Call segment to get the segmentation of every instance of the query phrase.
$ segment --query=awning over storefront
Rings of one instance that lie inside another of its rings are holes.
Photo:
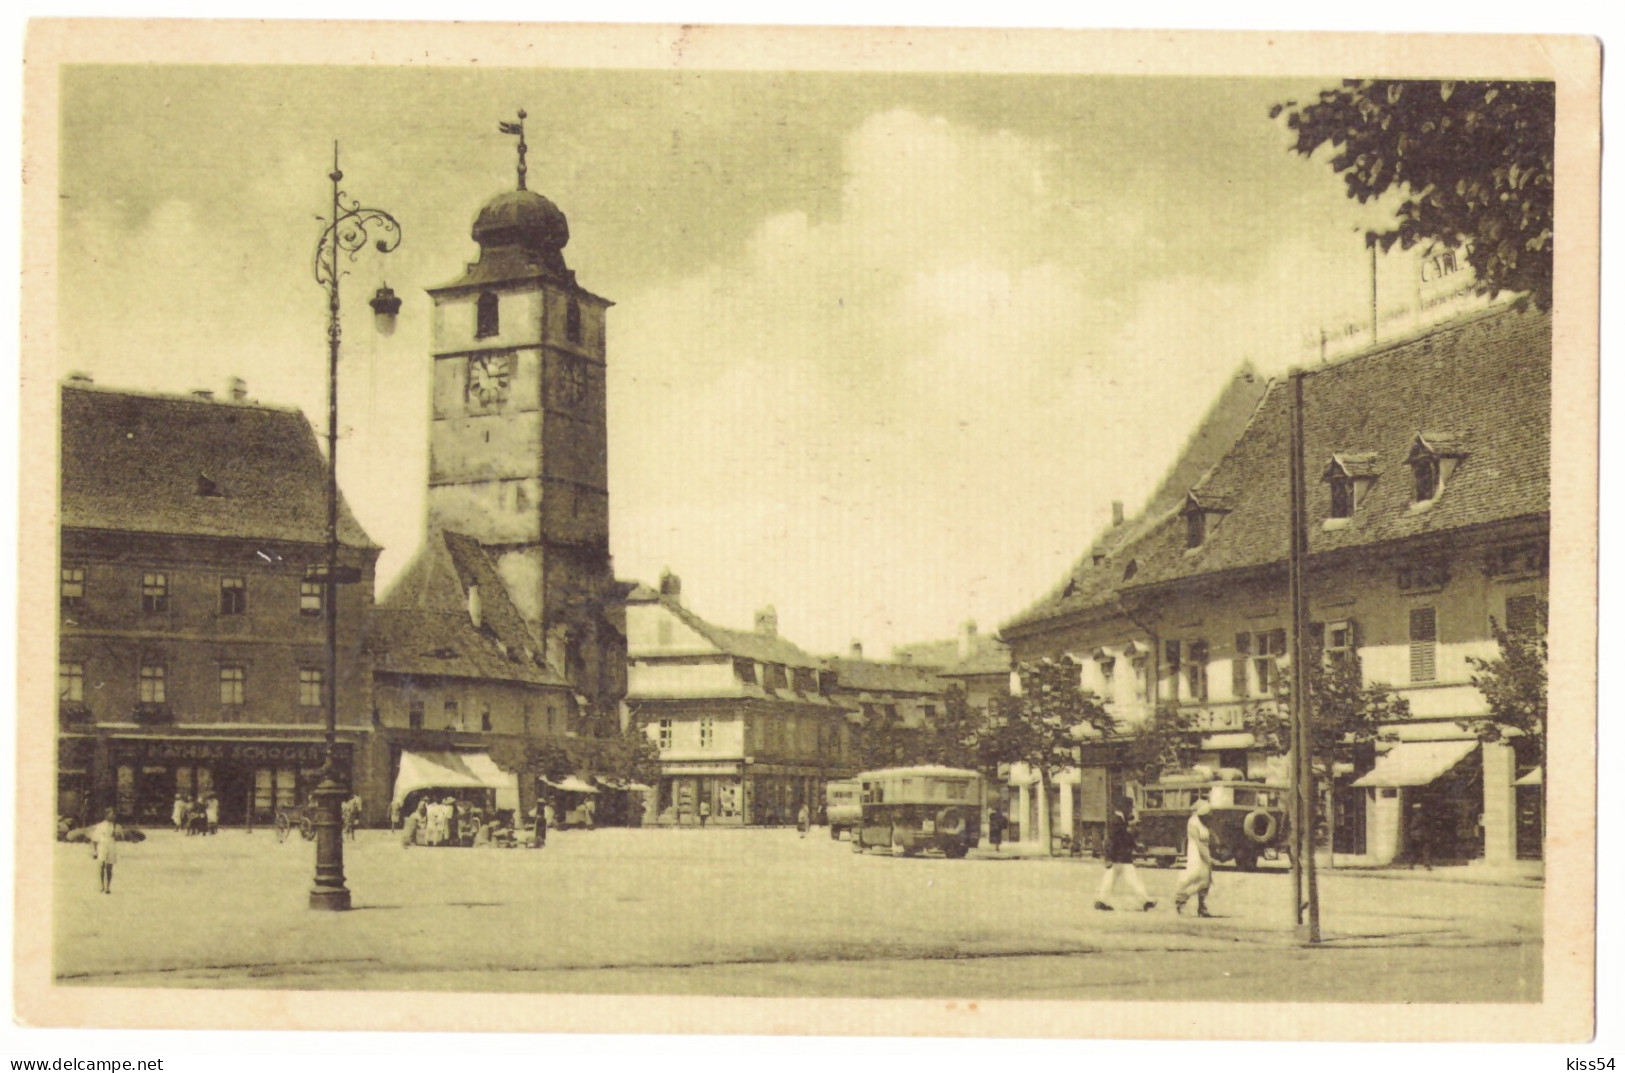
[[[517,810],[519,803],[516,776],[504,772],[484,753],[465,754],[449,752],[403,752],[393,794],[393,804],[400,805],[412,791],[428,789],[491,789],[496,791],[496,808]]]
[[[1205,735],[1202,739],[1202,749],[1209,751],[1249,749],[1255,745],[1255,737],[1252,733],[1244,732],[1234,732],[1232,733],[1219,733]]]
[[[1478,743],[1474,740],[1437,742],[1403,742],[1396,744],[1386,753],[1378,757],[1372,770],[1354,781],[1351,785],[1363,787],[1402,787],[1427,785],[1448,771],[1475,749]]]
[[[569,776],[559,780],[551,780],[543,778],[541,781],[559,790],[568,792],[588,794],[596,794],[598,790],[575,776]]]
[[[1537,767],[1513,781],[1515,786],[1535,786],[1542,785],[1543,781],[1543,768]]]

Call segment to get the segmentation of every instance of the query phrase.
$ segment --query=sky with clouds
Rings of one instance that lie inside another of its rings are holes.
[[[513,186],[514,149],[496,124],[527,108],[531,186],[556,201],[571,221],[567,259],[584,287],[611,299],[609,341],[612,548],[618,576],[652,581],[669,566],[694,610],[724,625],[749,625],[754,608],[774,603],[784,635],[826,653],[861,638],[869,652],[950,634],[968,617],[989,631],[1050,588],[1108,518],[1113,499],[1139,506],[1210,402],[1245,360],[1267,375],[1316,358],[1317,331],[1365,318],[1369,269],[1361,235],[1389,210],[1353,203],[1323,161],[1298,158],[1268,108],[1335,82],[1049,76],[137,66],[69,68],[62,81],[59,364],[108,385],[181,392],[243,376],[255,397],[325,417],[325,295],[310,273],[336,137],[348,193],[401,219],[405,241],[392,255],[363,255],[347,278],[340,480],[393,576],[409,559],[421,535],[428,423],[427,287],[450,281],[477,252],[468,228],[484,200]],[[375,335],[364,299],[384,280],[406,301],[394,336]],[[1414,266],[1398,254],[1378,272],[1385,310],[1413,300]]]

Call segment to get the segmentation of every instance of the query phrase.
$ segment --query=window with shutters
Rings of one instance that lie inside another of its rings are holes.
[[[409,729],[420,730],[424,728],[425,704],[421,698],[414,698],[409,701],[408,716]]]
[[[1543,632],[1545,627],[1539,596],[1532,594],[1508,596],[1505,606],[1504,629],[1511,634]]]
[[[1254,634],[1253,641],[1254,655],[1253,660],[1256,684],[1259,696],[1273,696],[1277,689],[1279,678],[1279,658],[1286,656],[1286,632],[1283,628]]]
[[[1410,660],[1410,681],[1415,682],[1424,682],[1436,680],[1437,635],[1436,611],[1433,607],[1413,608],[1409,616]]]
[[[707,750],[712,749],[714,742],[714,721],[712,717],[701,717],[699,721],[699,748]]]
[[[668,751],[672,748],[673,740],[673,720],[669,718],[661,718],[658,723],[658,748],[662,751]]]
[[[1209,651],[1206,641],[1194,641],[1189,644],[1187,654],[1188,658],[1185,669],[1189,692],[1188,699],[1193,702],[1204,702],[1208,700],[1208,685],[1207,666]]]
[[[1342,663],[1349,658],[1355,647],[1355,628],[1351,621],[1328,623],[1325,630],[1324,654],[1328,666]]]
[[[452,730],[463,730],[463,722],[459,703],[456,699],[445,700],[443,707],[444,723],[445,729]]]
[[[1252,635],[1246,632],[1235,634],[1235,653],[1231,661],[1232,680],[1231,685],[1232,697],[1243,698],[1249,696],[1249,669]]]

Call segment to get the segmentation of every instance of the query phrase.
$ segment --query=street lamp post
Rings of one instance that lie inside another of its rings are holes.
[[[314,277],[328,293],[328,458],[326,498],[326,555],[321,574],[326,635],[326,668],[324,678],[325,758],[319,785],[314,792],[317,805],[315,878],[309,897],[310,909],[341,911],[351,908],[351,894],[345,883],[340,808],[346,790],[338,780],[336,739],[338,678],[337,639],[338,585],[360,582],[359,569],[339,570],[337,451],[338,441],[338,368],[341,336],[340,307],[341,251],[351,262],[371,240],[380,253],[389,253],[401,243],[401,226],[389,213],[350,201],[338,185],[344,176],[338,166],[338,146],[335,141],[333,170],[328,174],[332,184],[332,214],[319,241],[314,258]],[[401,302],[383,287],[370,303],[381,322],[392,322]],[[379,237],[372,241],[369,229],[375,228]]]

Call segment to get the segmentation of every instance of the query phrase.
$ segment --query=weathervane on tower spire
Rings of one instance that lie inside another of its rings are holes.
[[[503,134],[518,135],[518,164],[517,168],[518,184],[518,189],[522,191],[526,189],[526,159],[527,148],[524,136],[524,122],[528,113],[521,109],[517,112],[518,122],[499,121],[499,129]]]

